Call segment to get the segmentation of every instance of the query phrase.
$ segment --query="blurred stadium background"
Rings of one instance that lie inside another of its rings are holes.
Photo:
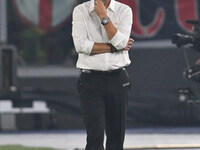
[[[76,88],[76,84],[79,74],[79,70],[75,68],[77,57],[73,44],[71,33],[72,10],[78,4],[87,0],[0,0],[0,131],[49,130],[84,129],[80,111],[78,94]],[[193,66],[199,57],[199,53],[188,46],[177,48],[171,41],[173,33],[193,34],[193,25],[185,23],[186,20],[199,20],[200,10],[200,5],[199,0],[117,0],[128,5],[133,9],[133,26],[131,36],[136,40],[130,52],[132,63],[127,69],[130,73],[130,77],[132,82],[131,96],[129,104],[127,123],[127,128],[144,127],[160,127],[199,126],[200,121],[199,108],[200,87],[198,82],[187,80],[183,78],[183,73],[186,68]]]

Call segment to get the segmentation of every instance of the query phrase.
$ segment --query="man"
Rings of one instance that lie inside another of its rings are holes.
[[[125,130],[125,120],[130,84],[129,78],[125,67],[129,65],[130,61],[128,53],[134,41],[133,39],[129,38],[132,25],[132,11],[130,7],[114,0],[91,0],[82,4],[81,4],[74,8],[73,15],[73,21],[72,34],[76,50],[78,53],[78,57],[77,66],[81,71],[80,77],[78,83],[78,88],[80,95],[81,107],[87,133],[87,141],[86,150],[103,150],[104,132],[104,128],[107,136],[106,147],[107,150],[122,150],[123,146]]]

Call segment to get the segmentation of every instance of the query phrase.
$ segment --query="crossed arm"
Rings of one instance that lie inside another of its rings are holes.
[[[94,43],[91,53],[91,55],[99,54],[103,53],[107,53],[111,52],[111,48],[109,44],[107,43]],[[129,38],[129,40],[125,48],[121,50],[118,51],[124,51],[125,50],[129,51],[134,41],[132,38]]]

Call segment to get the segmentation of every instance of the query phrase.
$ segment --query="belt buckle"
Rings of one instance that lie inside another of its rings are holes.
[[[86,69],[82,69],[81,72],[84,73],[91,73],[91,71]]]

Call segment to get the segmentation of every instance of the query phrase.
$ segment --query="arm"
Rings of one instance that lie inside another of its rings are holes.
[[[85,25],[84,15],[83,17],[81,10],[80,12],[80,7],[76,7],[73,12],[73,20],[72,25],[73,23],[72,30],[72,35],[74,43],[75,48],[78,54],[79,53],[80,53],[88,55],[92,55],[104,53],[107,53],[111,51],[111,48],[108,43],[96,43],[88,39],[87,32],[87,27]]]
[[[107,44],[109,43],[94,43],[91,53],[91,55],[100,54],[104,53],[108,53],[111,52],[111,47]]]
[[[90,54],[94,45],[94,42],[88,39],[88,37],[87,28],[85,24],[86,24],[83,14],[81,6],[80,5],[76,7],[75,7],[73,11],[73,15],[72,28],[72,35],[75,48],[78,54],[79,53],[87,55],[91,55]]]
[[[113,25],[112,21],[108,21],[110,22],[106,25],[104,25],[104,27],[107,33],[108,37],[110,40],[110,42],[116,49],[121,50],[127,48],[128,44],[129,43],[134,41],[129,39],[129,38],[131,30],[132,24],[132,11],[130,7],[128,7],[126,8],[120,12],[120,19],[118,23],[118,28],[117,28]],[[102,19],[107,17],[107,12],[106,8],[101,0],[96,0],[95,5],[95,9],[94,9],[98,17],[102,20]]]
[[[106,6],[103,4],[102,0],[96,0],[95,3],[95,7],[94,9],[97,15],[100,19],[101,21],[103,18],[107,18],[108,17],[107,14]],[[113,25],[112,21],[109,21],[109,23],[105,25],[104,26],[105,29],[107,33],[109,39],[111,40],[117,32],[117,28]]]
[[[129,38],[129,40],[125,48],[121,50],[117,50],[115,47],[110,45],[110,43],[94,43],[94,45],[91,52],[91,55],[99,54],[104,53],[108,53],[113,51],[111,49],[113,48],[115,52],[120,51],[128,51],[130,50],[132,45],[134,41],[132,38]]]
[[[117,47],[119,51],[127,50],[131,50],[130,49],[134,41],[132,38],[129,38],[131,28],[132,24],[132,13],[130,8],[129,11],[130,12],[125,12],[124,16],[126,16],[124,20],[121,21],[124,22],[120,25],[121,27],[121,32],[124,32],[125,34],[126,35],[122,35],[113,24],[112,21],[109,21],[109,23],[105,25],[104,26],[105,29],[107,33],[108,37],[111,41],[111,43],[116,49]],[[94,9],[96,13],[100,19],[101,20],[104,18],[108,17],[107,15],[107,11],[105,6],[101,0],[96,0],[95,3],[95,7]],[[105,44],[95,43],[92,50],[92,54],[98,54],[104,52],[110,52],[111,47],[106,43]],[[124,37],[128,37],[128,39],[126,38]],[[120,28],[119,29],[120,31]],[[117,43],[119,44],[116,44]]]

